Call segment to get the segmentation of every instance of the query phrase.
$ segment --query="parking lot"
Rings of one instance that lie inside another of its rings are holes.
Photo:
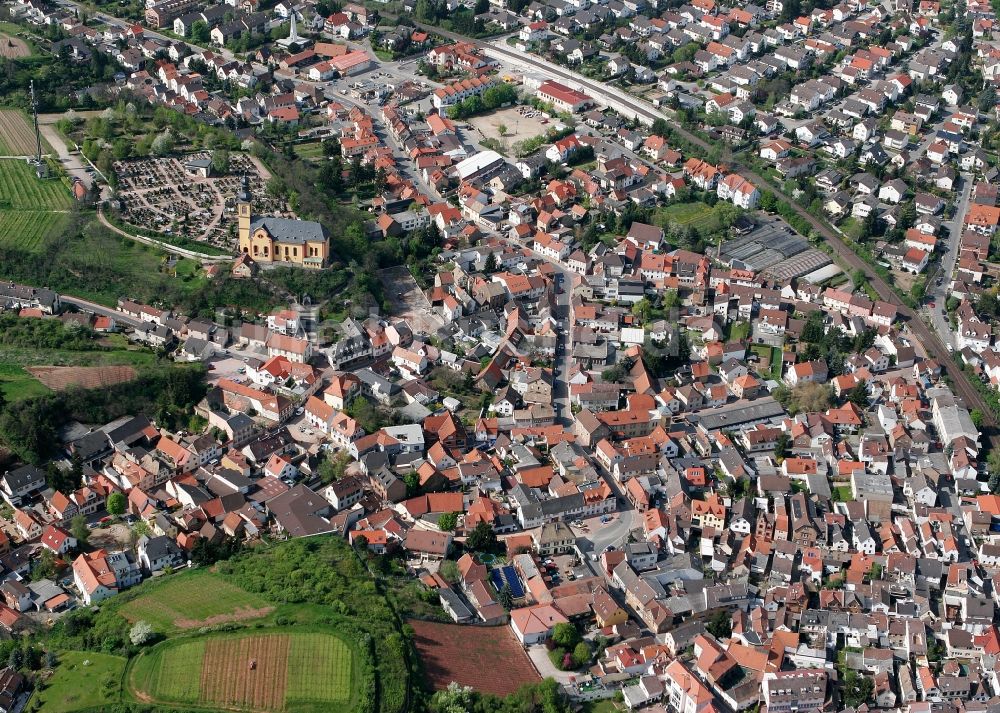
[[[210,362],[207,379],[210,384],[217,384],[220,379],[230,379],[238,381],[246,381],[245,369],[246,365],[243,357],[235,355],[230,355],[215,359]],[[266,360],[266,355],[262,355],[261,358]]]

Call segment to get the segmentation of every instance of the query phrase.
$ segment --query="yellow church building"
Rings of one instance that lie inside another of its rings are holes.
[[[242,186],[237,198],[237,203],[240,253],[249,255],[255,262],[285,264],[315,269],[323,268],[329,257],[329,243],[326,231],[319,222],[268,216],[252,216],[251,198],[246,177],[244,177]]]

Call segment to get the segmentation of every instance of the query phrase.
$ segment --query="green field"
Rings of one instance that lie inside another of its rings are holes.
[[[300,704],[311,703],[321,704],[328,702],[345,703],[350,700],[353,687],[352,680],[352,654],[348,645],[340,638],[323,633],[297,633],[291,640],[288,659],[288,671],[286,700],[295,710]]]
[[[285,711],[348,711],[354,697],[353,652],[346,642],[332,633],[291,629],[260,630],[168,640],[144,652],[134,660],[128,675],[129,692],[140,700],[205,706],[224,705],[266,713]],[[236,700],[219,700],[219,688],[235,681],[230,691],[247,698]],[[261,701],[262,689],[276,695],[283,691],[283,701],[277,705],[269,705]],[[248,666],[248,654],[260,665],[252,669]]]
[[[35,349],[16,347],[8,347],[0,345],[0,365],[31,366],[109,366],[122,365],[141,366],[153,364],[156,360],[156,355],[150,351],[134,349],[115,349],[108,351],[60,349]]]
[[[42,251],[45,238],[61,233],[68,222],[68,211],[72,203],[72,199],[64,183],[56,179],[39,180],[35,177],[32,167],[20,160],[0,160],[0,244],[31,253]]]
[[[142,690],[149,693],[159,700],[188,703],[197,703],[200,697],[201,673],[205,650],[205,638],[200,638],[157,647],[143,655],[134,668],[132,681],[136,681]]]
[[[111,351],[81,351],[65,349],[40,349],[0,346],[0,390],[10,402],[51,393],[50,389],[37,380],[25,367],[38,366],[107,366],[128,365],[137,367],[154,364],[157,356],[148,350],[122,349],[115,349]]]
[[[16,160],[1,160],[0,165],[0,198],[8,208],[16,210],[68,210],[72,204],[72,199],[64,183],[57,179],[40,180],[35,177],[33,168],[24,161]]]
[[[156,631],[163,632],[191,627],[190,622],[201,622],[214,617],[259,618],[248,616],[253,610],[261,610],[268,605],[261,597],[238,588],[217,575],[205,570],[199,570],[182,577],[171,578],[122,606],[119,612],[131,621],[144,620],[151,624]]]
[[[8,402],[47,394],[51,391],[19,365],[0,361],[0,390]]]
[[[121,687],[121,680],[127,660],[122,657],[92,652],[62,652],[59,656],[59,665],[43,690],[36,693],[35,699],[40,705],[40,713],[64,713],[84,709],[104,709],[119,700]]]
[[[62,213],[26,210],[9,210],[0,208],[0,241],[9,246],[28,252],[34,253],[42,250],[44,239],[48,236],[57,234],[62,231],[68,220],[67,214]]]

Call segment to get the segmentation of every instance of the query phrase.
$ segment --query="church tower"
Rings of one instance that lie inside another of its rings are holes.
[[[237,196],[238,228],[238,235],[241,252],[246,251],[245,248],[249,248],[250,240],[251,208],[251,197],[247,177],[245,173],[242,179],[241,188]]]

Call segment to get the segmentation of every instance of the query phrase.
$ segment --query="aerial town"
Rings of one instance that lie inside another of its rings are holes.
[[[995,711],[1000,701],[1000,374],[1000,242],[1000,39],[993,40],[994,6],[984,0],[768,0],[765,6],[716,0],[393,0],[389,2],[144,0],[14,0],[0,11],[0,267],[0,667],[0,712],[235,710],[273,713],[321,711],[758,713]],[[392,613],[377,631],[343,580]],[[341,585],[303,584],[329,570]]]

